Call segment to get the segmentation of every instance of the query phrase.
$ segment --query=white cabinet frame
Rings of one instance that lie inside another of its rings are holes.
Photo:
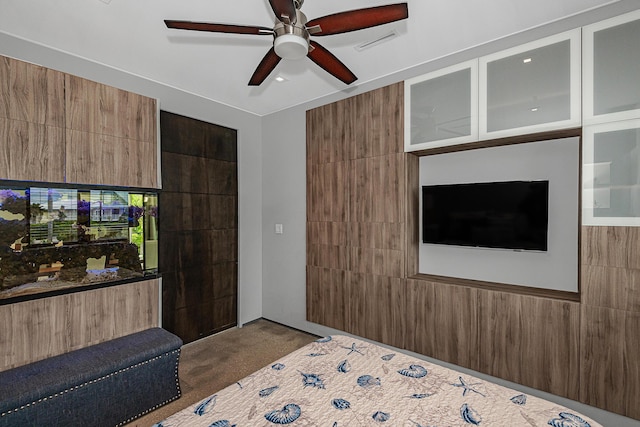
[[[418,151],[432,148],[462,144],[464,143],[477,142],[478,138],[478,60],[474,59],[407,80],[405,82],[405,117],[404,126],[405,152]],[[411,121],[412,101],[417,102],[418,100],[412,99],[412,86],[466,69],[470,69],[470,118],[470,134],[438,140],[420,142],[412,141],[412,125]]]
[[[628,130],[635,131],[640,138],[640,119],[621,121],[598,124],[584,127],[583,131],[582,210],[582,219],[583,225],[592,226],[640,226],[640,208],[637,209],[639,213],[638,217],[594,216],[595,210],[601,208],[609,208],[612,201],[611,194],[615,191],[626,191],[629,196],[630,203],[640,206],[640,165],[640,139],[638,142],[638,147],[627,156],[627,160],[633,164],[634,160],[629,156],[635,156],[635,166],[638,183],[617,184],[610,179],[617,174],[615,168],[620,166],[609,162],[598,162],[594,161],[595,139],[597,134]],[[599,182],[601,186],[596,186],[594,182]]]
[[[581,28],[568,31],[482,57],[479,60],[479,139],[484,140],[562,129],[580,127],[582,122],[581,117]],[[536,49],[562,42],[568,40],[570,44],[570,96],[569,115],[568,119],[532,125],[493,131],[488,131],[487,121],[488,117],[487,111],[488,93],[488,64],[494,61],[517,55]]]
[[[598,115],[594,114],[594,95],[595,90],[594,86],[595,52],[595,33],[634,21],[640,20],[640,10],[632,12],[602,21],[583,27],[583,79],[584,83],[583,104],[583,121],[585,125],[638,118],[640,118],[640,108],[636,109]],[[628,40],[628,47],[632,49],[639,49],[640,41]],[[640,85],[640,64],[638,64],[638,82],[636,88],[630,88],[630,90],[637,90]]]

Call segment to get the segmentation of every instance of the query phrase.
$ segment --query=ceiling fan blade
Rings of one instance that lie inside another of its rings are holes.
[[[273,35],[273,29],[267,27],[221,24],[186,21],[174,20],[165,20],[164,22],[168,28],[200,31],[225,33],[244,34],[267,35]]]
[[[286,16],[292,24],[296,22],[297,18],[295,5],[293,0],[269,0],[269,2],[275,15],[278,20],[282,20],[283,17]]]
[[[249,86],[259,86],[277,66],[281,59],[275,52],[273,46],[264,57],[258,66],[251,78],[249,82]]]
[[[314,48],[309,51],[308,56],[310,59],[326,71],[346,84],[352,84],[357,78],[341,61],[326,49],[314,41],[310,41],[310,45]]]
[[[337,34],[364,29],[408,18],[408,8],[407,3],[400,3],[396,4],[353,10],[329,15],[308,21],[306,25],[308,31],[315,36],[320,36]]]

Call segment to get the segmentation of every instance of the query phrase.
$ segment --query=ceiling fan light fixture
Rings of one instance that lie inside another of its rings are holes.
[[[309,50],[309,46],[308,41],[304,39],[304,38],[294,34],[284,34],[277,37],[274,42],[274,49],[277,55],[281,58],[294,60],[304,58],[307,54]]]

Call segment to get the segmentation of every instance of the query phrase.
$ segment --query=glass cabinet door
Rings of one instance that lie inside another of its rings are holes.
[[[500,52],[480,58],[479,63],[480,85],[479,89],[480,139],[488,139],[581,126],[580,101],[580,30],[577,29],[522,45]]]
[[[477,141],[477,126],[477,60],[473,60],[405,81],[405,152]]]
[[[610,121],[640,118],[640,10],[584,27],[583,31],[584,61],[583,75],[585,88],[584,97],[584,124],[599,123]]]
[[[583,225],[640,226],[640,119],[592,125],[584,128],[583,161]]]

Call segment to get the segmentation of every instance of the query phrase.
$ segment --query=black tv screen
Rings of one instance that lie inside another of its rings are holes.
[[[422,243],[524,250],[547,251],[549,181],[506,181],[463,184],[429,185],[422,187]]]

